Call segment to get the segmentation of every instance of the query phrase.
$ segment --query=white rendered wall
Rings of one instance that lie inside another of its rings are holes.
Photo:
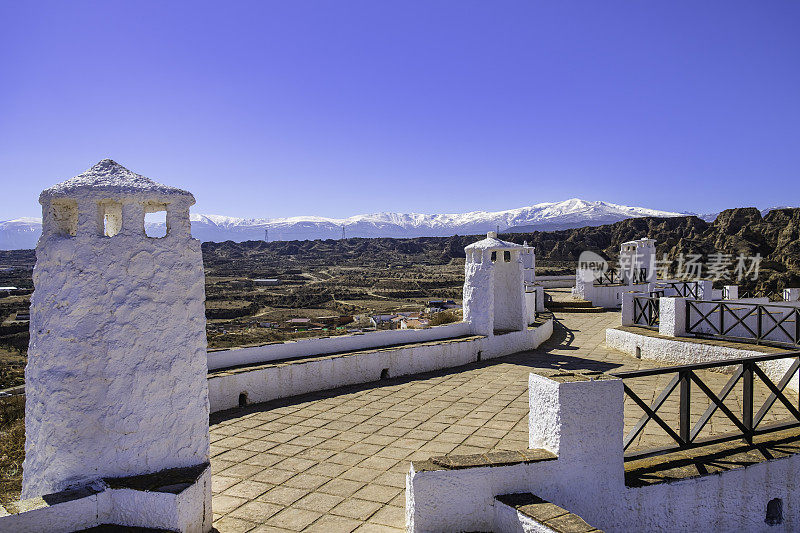
[[[544,291],[544,287],[538,285],[534,287],[536,294],[536,301],[535,312],[543,312],[546,310],[545,305]]]
[[[464,321],[470,324],[472,333],[479,335],[491,335],[493,331],[494,309],[494,279],[492,275],[492,264],[488,253],[484,253],[480,250],[467,250],[465,269],[465,280],[463,290],[463,315]]]
[[[684,336],[686,332],[686,299],[682,297],[662,297],[658,299],[659,313],[659,335],[674,337]]]
[[[35,287],[31,304],[31,338],[26,375],[26,453],[23,478],[23,497],[28,498],[88,482],[99,477],[144,474],[174,467],[192,466],[208,461],[209,453],[203,268],[199,242],[179,232],[159,240],[123,233],[110,238],[88,233],[71,238],[44,234],[37,247],[37,262],[33,275]]]
[[[641,269],[646,269],[646,282],[654,282],[656,278],[655,259],[655,240],[644,238],[633,241],[622,243],[620,247],[619,259],[621,267],[619,274],[626,283],[631,283],[635,277],[639,275]]]
[[[34,533],[79,531],[105,524],[121,526],[149,528],[186,533],[204,533],[212,529],[211,494],[211,470],[209,465],[195,483],[177,494],[167,492],[147,491],[128,489],[111,489],[102,481],[94,483],[95,490],[82,497],[65,498],[63,494],[50,495],[46,499],[36,498],[19,502],[20,512],[11,514],[0,514],[0,531],[18,533]]]
[[[533,283],[536,281],[535,268],[535,255],[533,247],[526,247],[520,252],[520,256],[523,266],[524,283]]]
[[[583,283],[584,294],[582,297],[591,302],[595,306],[611,309],[619,308],[622,306],[623,294],[629,292],[647,293],[649,290],[649,284],[620,285],[594,285],[591,283]]]
[[[576,514],[594,526],[609,532],[694,531],[747,532],[794,531],[800,529],[800,486],[795,481],[800,474],[800,456],[794,455],[720,473],[639,488],[625,487],[622,462],[623,412],[622,384],[620,380],[585,381],[574,383],[546,384],[547,378],[532,376],[530,384],[531,408],[531,445],[545,448],[558,453],[558,460],[503,466],[415,472],[413,465],[407,477],[406,494],[407,529],[412,532],[499,531],[520,531],[497,507],[495,495],[530,492]],[[783,524],[776,527],[765,524],[766,504],[773,498],[783,499]]]
[[[684,341],[679,338],[668,338],[643,335],[608,327],[606,331],[606,346],[611,349],[617,350],[627,354],[672,365],[677,365],[702,363],[749,357],[764,356],[764,352],[742,348],[702,343]],[[758,364],[770,378],[777,383],[791,366],[792,359],[779,359]],[[793,379],[788,383],[787,388],[796,392],[800,392],[800,385],[796,374]],[[725,367],[717,370],[726,373],[731,373],[734,367]]]
[[[634,310],[634,297],[646,297],[648,294],[629,291],[627,291],[622,293],[621,298],[621,326],[633,326],[635,317]]]
[[[106,522],[107,510],[110,506],[109,495],[103,492],[95,492],[85,496],[64,501],[54,505],[49,505],[42,499],[19,502],[25,506],[19,513],[4,514],[0,505],[0,531],[6,532],[22,533],[63,532],[78,531],[94,527]]]
[[[524,293],[525,303],[526,320],[526,324],[531,324],[535,321],[536,317],[536,313],[538,308],[537,303],[537,293],[534,289],[533,291],[527,291]]]
[[[208,383],[211,412],[239,407],[239,394],[245,393],[248,403],[256,403],[350,385],[379,381],[385,368],[390,378],[463,365],[475,362],[480,354],[481,359],[489,359],[536,348],[553,334],[552,319],[537,327],[498,336],[440,343],[433,342],[411,347],[387,348],[347,355],[327,357],[306,361],[301,361],[227,374],[209,376]]]
[[[559,533],[559,532],[547,526],[516,510],[514,507],[495,501],[494,506],[493,531],[496,533]]]
[[[412,465],[406,484],[406,513],[408,531],[417,532],[496,531],[494,520],[495,496],[513,493],[530,492],[578,515],[588,522],[600,527],[597,517],[606,517],[613,499],[621,494],[624,485],[622,459],[623,393],[621,380],[587,381],[571,383],[558,383],[531,373],[529,385],[530,399],[530,447],[546,449],[560,455],[558,460],[508,466],[415,472]]]
[[[238,348],[208,352],[208,369],[213,370],[235,366],[260,363],[316,355],[322,355],[402,344],[424,342],[452,338],[471,334],[470,325],[465,321],[422,329],[408,329],[384,330],[360,334],[311,339],[302,339],[253,347]]]
[[[494,315],[493,329],[498,330],[506,329],[519,330],[524,327],[525,318],[524,285],[521,265],[517,252],[513,250],[510,254],[510,261],[505,261],[502,253],[498,251],[497,260],[493,265]]]
[[[561,275],[541,276],[536,276],[536,283],[546,288],[567,288],[575,286],[575,276],[569,275]]]

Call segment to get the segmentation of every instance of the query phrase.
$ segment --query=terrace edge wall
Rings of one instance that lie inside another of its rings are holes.
[[[718,473],[639,487],[626,487],[623,474],[622,447],[624,398],[621,379],[587,380],[579,375],[576,382],[569,382],[569,377],[531,375],[530,388],[531,446],[539,446],[558,455],[558,459],[496,466],[470,466],[453,469],[416,469],[413,461],[406,479],[406,528],[411,533],[491,530],[499,532],[518,531],[519,523],[508,528],[510,520],[497,520],[495,496],[518,493],[532,493],[583,518],[594,526],[609,532],[691,531],[797,531],[800,527],[800,484],[795,482],[800,472],[800,455],[792,455]],[[776,527],[765,522],[767,503],[776,498],[783,500],[783,523]]]
[[[434,341],[471,334],[470,324],[463,321],[424,329],[408,329],[386,330],[357,334],[308,339],[302,339],[251,347],[235,348],[208,352],[208,370],[215,370],[243,365],[262,363],[315,355],[323,355],[403,344]]]
[[[384,348],[359,353],[343,354],[257,368],[209,376],[209,397],[211,413],[239,407],[241,395],[245,395],[247,403],[257,403],[340,387],[379,381],[385,378],[384,369],[390,378],[460,366],[475,362],[480,354],[481,361],[535,348],[551,337],[553,330],[552,317],[537,327],[527,328],[522,331],[487,337],[475,336],[463,339],[444,339],[418,345]]]
[[[662,363],[683,365],[760,356],[765,355],[763,351],[751,350],[729,346],[706,343],[690,342],[679,337],[671,338],[641,334],[609,327],[606,331],[606,344],[608,348],[620,351],[629,355]],[[792,362],[787,359],[763,362],[760,365],[769,377],[778,382],[789,368]],[[800,378],[796,375],[786,386],[795,392],[800,392]]]

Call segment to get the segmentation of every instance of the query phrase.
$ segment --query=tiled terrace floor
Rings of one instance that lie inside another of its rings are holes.
[[[554,337],[539,349],[451,370],[330,391],[249,407],[212,420],[211,432],[215,527],[221,532],[300,530],[333,532],[401,530],[404,526],[405,478],[410,461],[447,453],[478,453],[527,447],[528,375],[531,371],[546,372],[587,369],[609,371],[653,366],[647,362],[604,348],[605,328],[619,325],[619,313],[608,312],[596,314],[558,314]],[[635,388],[647,402],[655,397],[669,378],[640,378]],[[652,422],[636,446],[649,447],[667,443],[663,432]],[[702,378],[717,392],[728,379],[725,374],[705,372]],[[641,413],[632,402],[626,402],[626,429],[631,427]],[[715,415],[710,431],[731,431],[732,424]],[[672,402],[662,408],[668,420],[677,420],[677,403]],[[756,397],[763,397],[766,392],[759,390]],[[734,409],[736,398],[727,403]]]

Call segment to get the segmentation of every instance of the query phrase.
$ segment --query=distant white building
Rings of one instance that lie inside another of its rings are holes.
[[[259,278],[252,280],[255,285],[260,286],[275,286],[280,284],[280,280],[273,278]]]

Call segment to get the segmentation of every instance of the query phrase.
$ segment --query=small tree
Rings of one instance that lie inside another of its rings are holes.
[[[457,322],[462,321],[462,310],[458,309],[451,309],[436,313],[432,315],[429,321],[429,326],[434,326]]]

